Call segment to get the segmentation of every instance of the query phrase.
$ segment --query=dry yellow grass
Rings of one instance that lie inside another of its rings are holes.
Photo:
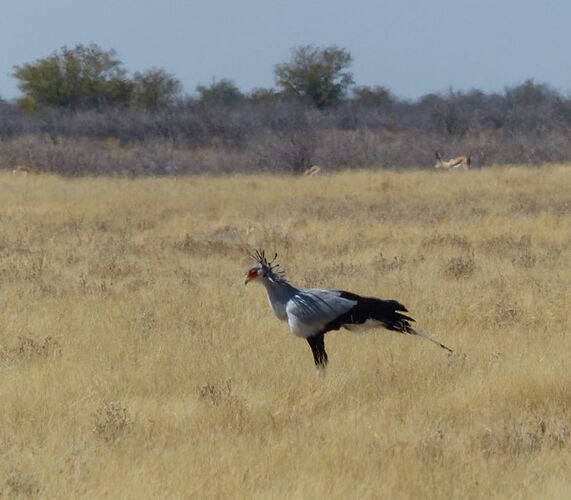
[[[571,280],[571,169],[566,165],[538,169],[502,168],[461,173],[417,172],[348,172],[316,178],[248,177],[125,180],[117,179],[64,180],[50,177],[0,177],[0,496],[62,498],[319,498],[569,498],[571,490],[571,397],[569,288]],[[453,356],[420,339],[375,330],[360,334],[334,332],[325,337],[331,363],[324,377],[316,373],[309,348],[271,315],[262,287],[243,287],[243,275],[250,263],[241,242],[278,252],[291,281],[301,286],[336,287],[402,301],[425,330],[457,350]]]

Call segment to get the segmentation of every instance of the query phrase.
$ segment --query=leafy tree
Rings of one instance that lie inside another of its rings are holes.
[[[15,67],[13,75],[20,81],[19,88],[24,94],[18,105],[26,111],[34,111],[47,107],[56,107],[74,110],[81,109],[99,109],[108,105],[128,104],[132,90],[132,84],[125,77],[126,73],[113,50],[105,51],[95,44],[85,45],[80,44],[72,49],[65,47],[49,56],[31,63]]]
[[[142,73],[135,73],[132,80],[133,86],[132,104],[137,107],[150,111],[156,111],[166,107],[174,102],[180,95],[182,91],[182,85],[174,76],[161,69],[152,69]]]
[[[196,89],[199,95],[200,102],[204,104],[235,104],[243,100],[244,96],[232,80],[228,79],[223,79],[213,83],[209,86],[198,85]]]
[[[382,86],[360,86],[353,89],[353,94],[357,103],[369,106],[384,106],[394,104],[397,100],[393,95],[390,90]]]
[[[337,102],[344,96],[349,86],[354,83],[352,73],[347,70],[353,60],[349,51],[335,46],[320,48],[310,45],[293,48],[292,57],[289,62],[276,65],[274,72],[277,85],[282,89],[285,95],[293,96],[309,102],[317,107],[322,108]]]

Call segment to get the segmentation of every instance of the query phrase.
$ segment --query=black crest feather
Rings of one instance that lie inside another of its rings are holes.
[[[273,279],[277,281],[283,281],[284,270],[278,269],[281,266],[275,262],[277,258],[277,252],[271,260],[268,260],[265,254],[265,251],[256,249],[251,256],[260,266],[262,270],[264,275]]]

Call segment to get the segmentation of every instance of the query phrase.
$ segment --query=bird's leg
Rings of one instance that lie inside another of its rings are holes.
[[[323,333],[307,338],[307,340],[311,348],[314,359],[315,364],[318,369],[324,369],[328,362],[328,357],[324,345],[324,334]]]

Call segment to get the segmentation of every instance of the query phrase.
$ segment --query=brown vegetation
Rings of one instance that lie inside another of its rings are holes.
[[[104,107],[98,110],[82,109],[72,112],[64,108],[46,108],[33,114],[24,114],[14,105],[0,100],[0,165],[32,165],[42,171],[69,175],[171,175],[234,172],[290,172],[301,175],[309,165],[326,165],[329,173],[343,168],[372,167],[394,169],[434,167],[433,150],[470,153],[471,164],[477,168],[505,164],[539,165],[571,160],[571,100],[546,86],[529,81],[498,94],[487,94],[477,91],[427,95],[415,101],[400,100],[384,88],[356,88],[352,98],[348,96],[332,105],[319,110],[302,100],[269,91],[264,96],[243,94],[230,81],[222,80],[199,92],[200,96],[169,100],[157,110],[150,105],[141,107]]]
[[[431,170],[404,173],[360,171],[336,173],[311,180],[270,175],[125,179],[94,178],[64,179],[51,175],[29,176],[24,183],[6,173],[0,181],[0,424],[0,496],[8,498],[565,498],[570,490],[571,432],[569,283],[571,279],[571,168],[567,165],[531,169],[522,167],[480,169],[449,177],[444,190],[441,177]],[[301,286],[337,287],[403,301],[420,327],[456,349],[452,357],[421,340],[381,331],[332,333],[327,339],[331,362],[324,377],[316,373],[306,344],[273,318],[262,289],[243,287],[243,277],[251,263],[244,250],[244,243],[277,252],[289,278]]]

